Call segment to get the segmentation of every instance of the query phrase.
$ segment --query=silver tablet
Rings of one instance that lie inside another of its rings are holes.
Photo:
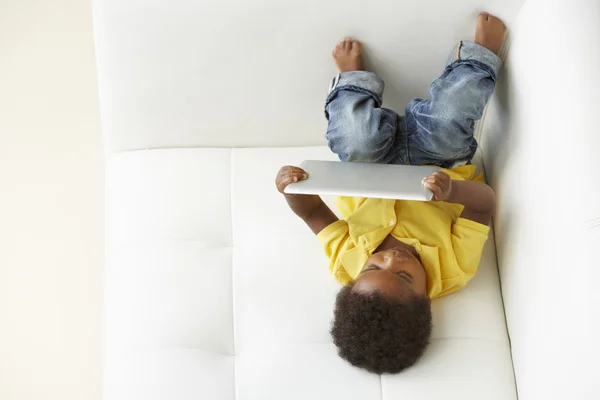
[[[422,185],[423,178],[441,169],[433,166],[415,166],[328,161],[306,160],[298,166],[305,170],[309,175],[308,179],[295,183],[289,184],[284,191],[291,194],[312,194],[393,199],[427,201],[432,200],[433,193]]]

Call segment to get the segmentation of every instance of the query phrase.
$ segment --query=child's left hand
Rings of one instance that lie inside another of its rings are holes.
[[[437,171],[423,179],[422,184],[427,188],[433,192],[433,200],[438,201],[447,201],[450,197],[452,189],[452,180],[449,175],[441,171]]]
[[[308,174],[302,169],[298,167],[292,166],[283,166],[279,171],[276,177],[275,183],[278,191],[282,194],[287,197],[294,197],[295,195],[286,194],[284,191],[289,184],[304,180],[308,178]]]

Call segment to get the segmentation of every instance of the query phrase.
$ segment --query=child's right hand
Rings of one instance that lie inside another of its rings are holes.
[[[283,166],[279,171],[276,177],[275,183],[278,191],[283,194],[288,196],[290,195],[285,194],[284,190],[289,184],[303,180],[308,178],[308,174],[302,169],[298,167],[292,166]]]

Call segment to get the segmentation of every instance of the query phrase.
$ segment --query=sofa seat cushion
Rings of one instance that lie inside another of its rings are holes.
[[[107,217],[108,259],[105,276],[105,400],[210,399],[302,399],[310,398],[383,399],[516,399],[510,351],[498,278],[493,236],[488,240],[478,273],[462,291],[433,301],[434,331],[431,345],[420,363],[399,375],[374,375],[353,367],[338,357],[329,334],[334,300],[339,286],[327,271],[327,261],[315,236],[289,209],[273,183],[279,167],[309,159],[336,159],[326,147],[228,149],[215,148],[147,150],[112,154],[107,161]],[[332,208],[333,198],[325,198]]]

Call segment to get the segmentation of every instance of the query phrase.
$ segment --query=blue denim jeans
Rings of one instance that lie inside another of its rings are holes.
[[[391,110],[381,107],[384,83],[375,73],[364,71],[343,72],[334,78],[326,101],[325,112],[328,123],[326,138],[330,148],[343,161],[422,165],[428,164],[448,168],[469,163],[477,150],[477,142],[474,137],[474,122],[482,117],[483,110],[493,91],[501,62],[500,58],[488,49],[471,42],[460,42],[452,52],[440,77],[433,81],[429,87],[430,100],[415,98],[406,106],[405,115],[401,116]]]

